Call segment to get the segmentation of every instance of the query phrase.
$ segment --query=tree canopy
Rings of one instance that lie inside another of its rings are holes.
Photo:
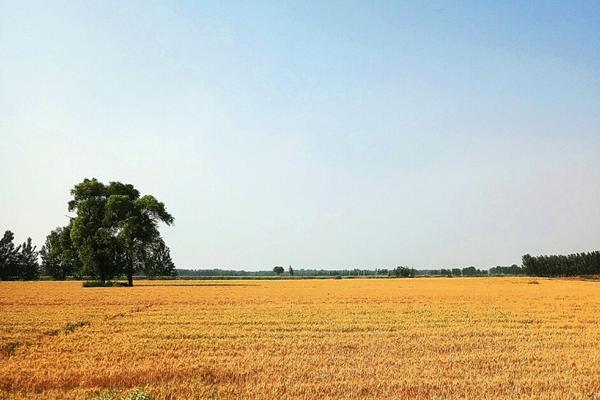
[[[19,263],[19,256],[20,246],[15,247],[14,240],[14,234],[10,231],[6,230],[0,241],[0,279],[5,280],[16,277]]]
[[[35,246],[33,246],[31,238],[29,238],[21,245],[15,247],[14,240],[14,234],[7,230],[0,240],[0,280],[13,280],[17,279],[28,280],[37,279],[39,276],[38,253]]]
[[[527,254],[522,257],[523,266],[527,275],[538,276],[566,276],[589,275],[595,275],[600,274],[600,250],[587,253],[580,253],[565,255],[541,255],[536,257]]]
[[[72,274],[94,277],[103,282],[123,273],[127,278],[129,287],[133,285],[133,275],[139,272],[174,275],[175,267],[171,259],[169,250],[162,239],[158,227],[159,223],[173,224],[175,218],[168,213],[164,204],[151,195],[143,195],[132,185],[114,181],[106,185],[93,177],[75,185],[71,191],[72,198],[68,204],[68,211],[75,213],[68,226],[56,228],[48,236],[41,252],[44,271],[58,280]]]

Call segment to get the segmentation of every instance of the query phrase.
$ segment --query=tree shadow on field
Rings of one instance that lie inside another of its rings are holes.
[[[224,284],[218,283],[207,283],[205,284],[139,284],[135,287],[225,287],[229,286],[238,287],[242,287],[261,286],[257,284],[242,284],[222,283]]]

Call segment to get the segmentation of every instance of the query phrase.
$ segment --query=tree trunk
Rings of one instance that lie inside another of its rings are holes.
[[[128,283],[127,286],[132,288],[133,284],[133,279],[134,269],[133,258],[131,254],[131,252],[128,252],[126,268],[125,267],[127,278]]]

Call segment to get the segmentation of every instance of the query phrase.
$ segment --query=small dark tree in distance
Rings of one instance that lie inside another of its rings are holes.
[[[397,268],[393,270],[394,275],[397,277],[414,277],[416,273],[414,269],[406,267],[398,266]]]
[[[282,274],[284,272],[284,268],[281,266],[277,266],[273,268],[273,272],[277,274],[278,276]]]

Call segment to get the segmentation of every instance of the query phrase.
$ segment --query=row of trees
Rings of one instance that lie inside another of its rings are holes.
[[[486,276],[489,274],[488,270],[484,270],[477,268],[473,266],[462,268],[444,268],[437,270],[418,270],[416,275],[435,276]]]
[[[489,273],[491,275],[525,275],[526,273],[525,268],[523,267],[519,267],[518,265],[514,264],[510,266],[499,266],[490,268]]]
[[[42,259],[41,272],[57,279],[64,279],[69,276],[94,278],[104,282],[118,276],[126,276],[129,286],[133,286],[133,275],[140,273],[150,276],[175,275],[175,266],[171,259],[169,250],[160,235],[158,228],[160,221],[170,226],[175,219],[167,212],[164,205],[151,195],[142,196],[132,185],[115,182],[104,184],[94,179],[86,179],[71,190],[72,198],[68,205],[69,212],[76,213],[67,226],[54,229],[47,237],[44,245],[39,253]],[[12,232],[7,232],[2,240],[0,248],[0,279],[34,279],[39,275],[38,254],[30,239],[21,246],[15,249]]]
[[[309,269],[299,268],[297,269],[288,267],[287,274],[295,276],[305,276],[309,277],[326,276],[374,276],[379,275],[388,276],[392,270],[384,269],[377,269],[373,270],[367,269],[340,269],[336,270],[324,269]],[[213,268],[209,269],[178,269],[178,276],[234,276],[238,277],[275,276],[279,274],[274,269],[268,270],[253,271]],[[283,271],[278,270],[280,275],[285,273],[285,269],[282,265]]]
[[[39,278],[38,254],[36,247],[32,245],[31,237],[21,245],[16,246],[14,242],[14,235],[12,231],[6,230],[0,241],[0,279],[5,280],[14,279],[31,280]]]
[[[567,276],[590,275],[596,275],[600,274],[600,251],[585,253],[579,253],[567,255],[532,256],[528,254],[523,256],[522,260],[524,269],[527,275],[538,276]]]
[[[390,272],[389,276],[402,277],[412,277],[416,276],[417,272],[414,268],[405,267],[401,266],[398,266]]]
[[[499,275],[521,275],[525,274],[525,269],[516,265],[509,266],[501,266],[493,267],[488,270],[480,269],[473,266],[462,268],[453,268],[429,270],[418,270],[411,267],[398,267],[391,269],[384,268],[371,270],[361,269],[328,270],[318,269],[288,269],[287,274],[291,276],[307,277],[316,276],[338,276],[357,277],[364,276],[368,277],[373,276],[407,277],[416,276],[476,276]],[[273,276],[285,274],[285,268],[281,267],[276,267],[272,270],[250,271],[241,270],[207,269],[178,269],[178,275],[183,276],[195,277],[206,276],[231,276],[242,277]]]

